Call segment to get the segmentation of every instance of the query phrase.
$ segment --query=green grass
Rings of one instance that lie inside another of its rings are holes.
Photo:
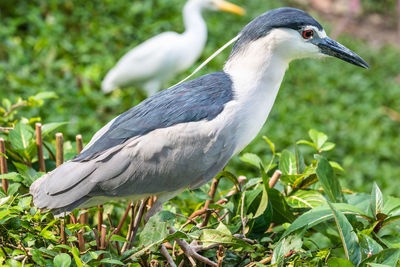
[[[62,129],[70,140],[77,133],[83,134],[85,142],[106,122],[144,99],[143,93],[131,88],[105,96],[99,91],[100,83],[104,75],[123,54],[136,45],[154,35],[167,30],[183,31],[181,11],[184,1],[173,0],[165,1],[109,1],[105,0],[87,1],[37,1],[0,1],[0,16],[2,20],[0,27],[0,96],[14,100],[18,96],[27,97],[42,91],[54,91],[59,97],[37,110],[26,109],[25,117],[40,117],[44,122],[69,121],[69,125]],[[333,159],[343,164],[346,171],[342,176],[343,184],[353,189],[369,190],[373,180],[377,180],[384,192],[400,196],[397,189],[400,184],[397,180],[400,175],[399,123],[393,121],[381,111],[384,106],[400,111],[400,86],[396,79],[400,65],[400,50],[390,47],[372,49],[366,44],[347,35],[338,39],[362,56],[371,65],[371,70],[367,71],[335,59],[298,61],[292,63],[286,75],[275,105],[265,126],[259,135],[246,150],[258,154],[264,159],[268,158],[269,152],[261,136],[266,135],[281,147],[289,147],[311,128],[326,132],[337,146],[332,155]],[[239,17],[231,14],[210,12],[204,14],[209,27],[209,39],[202,60],[231,38],[254,17],[269,9],[289,2],[249,1],[234,1],[248,10],[246,17]],[[229,51],[225,51],[201,71],[199,75],[221,69]],[[228,166],[238,174],[256,176],[256,170],[245,167],[235,157]],[[178,76],[171,85],[188,75],[194,68]]]

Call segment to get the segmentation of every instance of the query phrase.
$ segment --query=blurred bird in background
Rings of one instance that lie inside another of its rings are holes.
[[[238,6],[223,0],[190,0],[184,5],[183,12],[185,31],[181,34],[174,32],[165,32],[155,36],[134,48],[124,55],[110,71],[106,75],[101,85],[103,93],[108,93],[118,88],[134,84],[138,84],[146,91],[148,95],[152,95],[158,91],[164,82],[166,82],[177,74],[189,68],[199,57],[205,45],[207,37],[207,26],[201,14],[204,9],[219,10],[243,15],[245,10]]]

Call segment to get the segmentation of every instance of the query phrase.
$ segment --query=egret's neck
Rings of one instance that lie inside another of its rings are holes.
[[[189,0],[185,5],[183,11],[183,16],[185,28],[185,32],[183,34],[184,37],[196,39],[198,43],[205,44],[207,37],[207,26],[203,18],[201,13],[202,9],[198,1],[193,2]]]

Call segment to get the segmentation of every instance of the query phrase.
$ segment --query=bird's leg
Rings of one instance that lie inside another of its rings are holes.
[[[145,225],[151,217],[157,213],[162,210],[163,201],[161,201],[158,197],[157,199],[153,204],[149,210],[147,212],[144,218],[144,219]]]

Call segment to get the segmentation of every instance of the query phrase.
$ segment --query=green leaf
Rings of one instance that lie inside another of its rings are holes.
[[[312,142],[305,140],[300,140],[295,143],[297,144],[302,144],[307,145],[312,147],[318,151],[318,147]]]
[[[291,251],[296,251],[301,250],[301,248],[303,244],[302,238],[301,238],[303,234],[301,233],[302,234],[297,234],[280,240],[277,245],[273,252],[273,255],[271,263],[273,264],[276,263],[278,267],[279,266],[283,267],[285,256],[286,255]]]
[[[206,247],[212,244],[222,244],[229,245],[233,247],[233,249],[243,250],[253,250],[253,247],[244,241],[233,236],[232,234],[226,226],[221,222],[220,222],[219,226],[215,229],[206,229],[202,231],[202,236],[201,234],[200,239],[202,242],[204,247]]]
[[[45,92],[40,92],[33,96],[30,96],[37,101],[39,100],[52,98],[56,98],[58,97],[56,93],[52,91],[43,91]]]
[[[346,256],[354,265],[358,265],[361,261],[361,251],[358,238],[351,225],[345,216],[345,215],[338,211],[336,209],[329,201],[328,204],[331,209],[338,229]]]
[[[101,263],[106,263],[116,265],[125,265],[124,263],[118,260],[112,259],[104,259],[99,262]]]
[[[369,266],[366,264],[375,263],[382,264],[390,266],[398,266],[398,262],[400,258],[400,249],[398,248],[388,248],[390,249],[385,249],[380,252],[379,253],[367,258],[361,262],[360,266]],[[374,265],[369,265],[372,266]]]
[[[73,257],[77,266],[78,267],[83,267],[83,264],[80,258],[80,253],[78,248],[77,247],[73,247],[72,250]]]
[[[335,148],[336,145],[334,143],[330,142],[326,142],[320,149],[322,151],[329,151]]]
[[[340,185],[338,180],[335,176],[333,169],[327,159],[319,155],[317,157],[318,161],[319,159],[318,165],[316,171],[317,176],[324,190],[324,192],[328,197],[330,201],[335,203],[339,202],[343,202],[342,194]]]
[[[290,206],[294,208],[313,208],[321,205],[326,204],[326,200],[323,195],[319,192],[315,190],[300,190],[292,194],[288,197],[287,196],[287,201]]]
[[[45,266],[46,264],[41,252],[39,250],[35,249],[31,250],[32,255],[32,259],[40,266]]]
[[[54,257],[53,261],[54,267],[69,267],[71,264],[71,258],[68,254],[62,253]]]
[[[271,205],[273,209],[273,222],[277,223],[292,222],[293,222],[295,218],[293,214],[290,210],[290,206],[287,203],[283,195],[277,190],[273,188],[269,188],[267,191],[269,200]]]
[[[291,233],[299,229],[304,228],[308,229],[322,222],[332,219],[333,217],[332,211],[328,205],[322,205],[324,206],[319,206],[303,214],[296,219],[287,229],[282,236],[282,238],[287,236]],[[357,215],[365,217],[369,217],[365,213],[356,207],[355,206],[343,203],[335,203],[337,204],[332,204],[335,208],[339,210],[345,214]]]
[[[9,132],[9,139],[11,143],[11,144],[15,149],[22,150],[27,150],[33,140],[32,141],[34,131],[33,130],[29,125],[19,122],[18,122],[15,127],[14,129]]]
[[[343,172],[344,170],[342,166],[338,163],[334,161],[329,161],[330,164],[332,168],[336,169]]]
[[[129,244],[129,241],[125,238],[121,236],[117,235],[113,235],[110,239],[112,241],[128,242]]]
[[[269,202],[268,199],[268,194],[264,187],[263,186],[263,190],[261,200],[257,210],[253,218],[255,218],[259,217],[259,216],[264,214],[264,212],[267,208]]]
[[[328,266],[331,267],[354,267],[354,264],[350,261],[346,259],[338,258],[330,258],[328,261]]]
[[[15,172],[9,172],[11,173],[2,174],[0,175],[0,179],[6,179],[18,182],[21,182],[23,179],[19,173]]]
[[[269,137],[263,136],[263,138],[268,144],[273,154],[274,157],[276,154],[275,147],[274,143],[268,138]]]
[[[370,208],[374,217],[376,218],[376,216],[380,213],[382,213],[383,207],[383,198],[382,193],[375,181],[374,181],[371,194],[370,203]]]
[[[45,136],[49,134],[53,131],[62,126],[68,124],[68,122],[57,122],[53,123],[49,123],[42,125],[42,136]]]
[[[261,165],[264,169],[264,166],[262,161],[256,154],[248,153],[244,153],[243,155],[239,157],[240,160],[247,163],[252,165],[259,169]]]
[[[312,128],[309,132],[309,135],[311,139],[317,147],[319,149],[323,148],[322,147],[328,139],[327,135],[323,133],[313,129]]]
[[[281,154],[280,160],[279,163],[279,170],[285,175],[293,175],[297,174],[296,159],[294,154],[287,150],[283,150],[283,151]]]
[[[155,215],[150,218],[140,235],[139,242],[139,246],[147,246],[151,244],[157,244],[162,242],[169,234],[168,227],[172,225],[174,220],[176,216],[172,212],[166,211],[161,211]]]

